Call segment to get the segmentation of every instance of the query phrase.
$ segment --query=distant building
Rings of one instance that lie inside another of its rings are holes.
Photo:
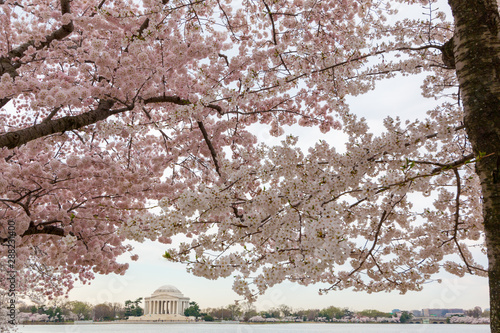
[[[451,314],[459,314],[463,315],[465,314],[465,310],[456,308],[452,308],[454,309],[447,309],[450,311],[445,314],[446,317],[446,314],[450,313]]]
[[[422,317],[422,311],[418,310],[412,310],[411,313],[412,313],[414,317]]]
[[[421,313],[423,317],[447,317],[447,314],[451,314],[457,315],[460,314],[464,315],[464,309],[453,308],[451,309],[422,309],[422,313]]]
[[[155,290],[150,297],[144,297],[144,315],[140,317],[130,317],[129,320],[140,321],[185,321],[189,319],[183,315],[185,310],[189,305],[189,298],[184,296],[177,288],[171,285],[164,285]]]

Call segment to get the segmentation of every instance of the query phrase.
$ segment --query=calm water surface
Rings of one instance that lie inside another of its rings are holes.
[[[325,333],[329,332],[340,333],[453,333],[489,333],[489,325],[484,325],[436,324],[432,325],[412,324],[405,325],[401,324],[331,324],[319,323],[275,324],[241,324],[197,323],[195,324],[95,324],[73,325],[54,325],[18,326],[18,332],[23,333],[123,333],[160,333],[164,332],[173,333],[266,333],[286,333],[290,332],[319,333]]]

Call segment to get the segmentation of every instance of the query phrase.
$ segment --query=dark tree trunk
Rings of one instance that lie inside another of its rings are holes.
[[[480,158],[476,165],[476,171],[480,177],[482,189],[484,224],[489,265],[488,270],[490,293],[491,321],[491,332],[500,333],[500,41],[499,37],[500,21],[496,0],[448,0],[452,10],[455,22],[454,51],[456,70],[460,85],[460,90],[465,112],[465,126],[476,157]]]

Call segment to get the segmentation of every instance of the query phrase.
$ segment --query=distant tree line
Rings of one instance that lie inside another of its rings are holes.
[[[201,320],[228,320],[249,321],[252,317],[259,316],[267,319],[271,318],[280,319],[284,319],[289,318],[292,322],[298,319],[301,321],[317,321],[321,318],[322,321],[328,321],[335,319],[350,318],[356,314],[347,308],[340,308],[332,306],[322,309],[298,309],[294,310],[290,306],[283,304],[277,307],[262,311],[258,311],[255,306],[249,303],[237,303],[215,308],[207,308],[201,311],[197,302],[190,302],[190,306],[185,311],[183,315],[195,317]],[[365,310],[358,313],[364,316],[373,317],[392,317],[391,313],[385,313],[375,310]]]
[[[31,305],[20,305],[18,309],[20,313],[20,319],[23,321],[37,321],[58,322],[84,320],[105,321],[124,320],[131,316],[142,316],[144,311],[140,306],[142,298],[139,298],[134,301],[127,300],[124,304],[116,302],[112,303],[108,302],[93,305],[87,302],[77,301],[68,301],[64,302],[56,299],[47,304]]]
[[[490,311],[488,310],[482,311],[482,309],[481,308],[476,306],[475,308],[468,310],[465,311],[465,316],[476,318],[489,317],[490,315]]]
[[[408,322],[414,316],[409,312],[405,311],[395,314],[372,309],[367,309],[360,311],[353,311],[347,308],[331,306],[321,309],[296,309],[284,304],[259,312],[254,305],[246,302],[230,304],[226,306],[211,308],[201,309],[196,301],[192,301],[184,312],[185,316],[194,317],[198,320],[209,321],[252,321],[252,318],[261,318],[267,321],[279,320],[284,321],[321,321],[325,322],[336,321],[355,321],[361,319],[372,321],[397,321],[403,323]],[[140,305],[142,298],[134,300],[127,300],[123,303],[102,303],[95,305],[80,301],[61,301],[57,299],[47,304],[33,305],[19,305],[20,317],[25,321],[44,321],[57,322],[83,320],[106,321],[123,320],[129,317],[143,315],[144,311]],[[465,311],[464,316],[474,318],[480,318],[489,317],[489,311],[483,311],[478,307]]]
[[[336,321],[357,321],[362,320],[380,322],[397,322],[404,323],[408,322],[413,318],[413,314],[408,311],[401,311],[397,313],[393,313],[385,312],[374,309],[367,309],[360,311],[355,311],[345,308],[331,306],[321,309],[294,309],[289,306],[284,304],[262,311],[258,311],[255,306],[249,303],[237,303],[215,308],[208,308],[201,310],[196,302],[191,302],[190,307],[186,309],[184,315],[195,317],[199,320],[213,321],[226,320],[251,321],[252,318],[259,317],[271,321],[274,319],[282,321],[321,321],[325,322]],[[488,311],[483,311],[478,307],[470,310],[466,310],[464,315],[476,318],[490,316]]]
[[[195,302],[189,303],[196,306],[190,306],[185,312],[185,316],[194,316],[198,318],[202,318],[207,315],[215,320],[231,320],[248,321],[252,318],[258,316],[267,319],[273,318],[282,320],[287,318],[291,321],[330,321],[333,319],[352,318],[356,313],[346,308],[341,308],[332,306],[322,309],[294,309],[287,305],[283,304],[279,306],[262,311],[258,311],[254,305],[248,303],[236,304],[231,304],[224,307],[208,308],[201,311]],[[386,313],[376,310],[364,310],[356,314],[371,317],[392,317],[392,313]],[[196,316],[193,311],[196,307],[198,310]]]

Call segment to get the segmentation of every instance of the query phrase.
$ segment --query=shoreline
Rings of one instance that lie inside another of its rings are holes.
[[[438,326],[441,325],[472,325],[476,326],[481,325],[489,325],[491,324],[483,323],[478,324],[458,323],[434,324],[428,323],[424,324],[418,323],[382,323],[372,322],[360,323],[328,322],[257,322],[219,321],[208,322],[202,321],[195,322],[175,321],[143,321],[139,322],[119,321],[103,321],[101,322],[29,322],[18,323],[14,326],[48,326],[52,325],[56,326],[69,325],[83,325],[85,326],[90,325],[131,324],[171,324],[175,325],[184,324],[203,324],[214,325],[218,324],[223,325],[229,324],[250,325],[265,325],[288,324],[340,324],[353,324],[364,325],[369,324],[386,325],[384,324],[397,325],[421,326],[434,325]]]

